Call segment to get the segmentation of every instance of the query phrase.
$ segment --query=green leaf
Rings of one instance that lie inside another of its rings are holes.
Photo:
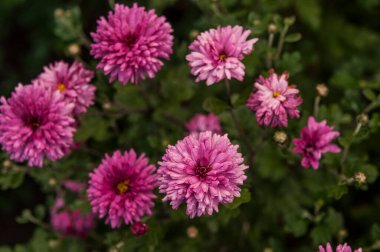
[[[299,237],[305,234],[307,230],[308,221],[303,218],[299,214],[299,216],[292,214],[290,214],[286,216],[285,221],[286,222],[285,227],[285,231],[292,233],[294,236]]]
[[[106,119],[100,117],[90,116],[85,116],[81,118],[81,124],[77,131],[75,135],[75,140],[78,142],[84,142],[89,139],[92,138],[100,142],[106,140],[109,136],[110,132],[108,128],[109,128],[109,126],[106,120]]]
[[[24,180],[25,172],[24,170],[18,170],[20,169],[14,170],[16,169],[12,169],[10,170],[4,171],[0,173],[0,185],[2,190],[13,189],[14,189],[20,186]]]
[[[237,198],[231,203],[226,205],[227,208],[232,209],[238,208],[241,204],[248,203],[251,199],[251,194],[248,188],[244,188],[241,192],[241,196]]]
[[[223,101],[217,98],[212,97],[208,97],[203,103],[203,107],[206,111],[211,112],[216,114],[220,114],[228,110],[228,105]]]
[[[377,97],[375,93],[370,89],[364,89],[363,92],[363,94],[368,100],[373,101],[377,99]]]
[[[80,10],[77,6],[74,7],[66,10],[58,9],[56,10],[55,15],[55,27],[54,32],[56,36],[65,41],[69,41],[80,40],[82,31],[81,19],[81,15]]]
[[[300,39],[301,41],[302,35],[299,33],[291,33],[293,34],[288,34],[285,38],[285,42],[291,43],[298,42]]]
[[[302,0],[296,0],[295,5],[297,12],[299,15],[302,21],[303,21],[312,28],[315,29],[319,28],[321,21],[321,8],[319,3],[318,0],[306,0],[308,1]]]
[[[368,184],[369,183],[374,183],[376,180],[378,176],[378,170],[376,166],[371,164],[366,164],[360,169],[366,176]]]

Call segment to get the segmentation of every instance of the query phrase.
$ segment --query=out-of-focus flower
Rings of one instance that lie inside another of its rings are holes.
[[[159,185],[160,192],[166,194],[162,201],[170,201],[171,206],[176,210],[184,201],[187,205],[186,213],[192,218],[206,214],[211,215],[214,211],[218,212],[218,205],[231,203],[235,197],[240,197],[240,187],[246,178],[244,171],[249,167],[243,164],[244,159],[241,154],[237,151],[239,145],[232,145],[227,135],[220,135],[207,131],[208,132],[194,133],[177,142],[175,146],[168,147],[158,170],[160,186]]]
[[[143,236],[148,230],[148,226],[144,223],[140,222],[138,222],[134,223],[131,227],[131,231],[135,236],[140,237],[138,236]]]
[[[76,43],[72,43],[68,46],[67,50],[70,55],[75,56],[80,54],[81,50],[80,46]]]
[[[91,46],[91,54],[97,59],[102,59],[96,68],[102,69],[106,75],[110,75],[110,82],[117,79],[123,84],[131,83],[136,84],[139,79],[145,79],[146,77],[153,78],[163,65],[162,59],[168,60],[172,50],[173,43],[172,28],[165,18],[157,16],[154,10],[146,11],[144,7],[140,7],[135,3],[132,8],[116,3],[114,12],[110,12],[107,19],[102,16],[98,22],[97,31],[91,34],[93,38],[94,42]]]
[[[367,179],[365,174],[362,172],[357,172],[356,174],[355,172],[354,179],[358,184],[363,184],[365,183]]]
[[[227,26],[225,27],[219,27],[216,29],[211,29],[205,32],[202,32],[188,48],[192,51],[186,57],[191,68],[191,73],[197,77],[196,80],[198,82],[204,80],[208,86],[221,81],[226,78],[229,79],[234,78],[242,82],[245,74],[245,66],[241,61],[244,57],[244,55],[250,54],[253,49],[253,45],[259,40],[256,38],[247,40],[251,30],[243,30],[243,27],[239,26]]]
[[[192,239],[196,238],[197,237],[199,232],[197,228],[195,226],[191,226],[187,228],[186,232],[188,237]]]
[[[152,199],[156,198],[152,191],[156,186],[155,166],[148,164],[148,158],[143,154],[138,157],[133,149],[122,154],[120,151],[115,151],[112,156],[106,155],[102,162],[90,175],[89,187],[87,191],[88,196],[93,212],[98,214],[100,218],[106,217],[106,223],[111,225],[112,229],[120,226],[123,221],[127,224],[139,222],[141,217],[145,215],[152,215],[151,209],[154,205]]]
[[[7,152],[12,160],[20,162],[27,160],[29,166],[35,166],[42,167],[44,158],[46,157],[51,160],[56,160],[64,156],[72,146],[75,129],[73,125],[75,121],[72,115],[74,107],[74,103],[68,103],[60,92],[45,88],[37,82],[33,84],[24,86],[19,84],[9,99],[1,98],[0,113],[0,141],[3,150]]]
[[[301,153],[302,157],[301,163],[303,167],[307,168],[312,165],[313,169],[318,169],[320,160],[323,153],[330,152],[335,153],[339,153],[341,149],[336,145],[330,142],[341,134],[337,131],[333,131],[333,127],[331,127],[326,124],[326,120],[320,121],[322,122],[317,122],[314,117],[310,116],[308,120],[307,126],[302,129],[300,138],[292,140],[295,146],[296,147],[292,150],[296,153]]]
[[[287,135],[284,131],[276,131],[274,134],[273,138],[276,143],[280,144],[284,144],[287,140],[288,136]]]
[[[321,84],[317,84],[316,87],[317,92],[319,96],[324,97],[326,97],[328,94],[329,90],[327,86],[323,83],[319,83]]]
[[[66,236],[77,236],[85,238],[95,225],[94,215],[91,213],[87,214],[83,214],[78,210],[70,210],[66,209],[64,200],[61,198],[57,198],[51,210],[51,224],[53,228],[58,231],[61,235]]]
[[[186,127],[189,131],[190,133],[208,131],[212,131],[212,132],[220,134],[222,132],[219,117],[211,113],[207,115],[199,114],[197,114],[191,119],[186,123]]]
[[[330,244],[331,243],[327,243],[326,248],[324,246],[320,245],[319,248],[319,252],[352,252],[352,251],[351,247],[346,244],[348,243],[338,245],[335,251],[332,248]],[[359,248],[355,250],[353,251],[355,252],[362,252],[362,250],[363,249]]]
[[[96,87],[89,83],[94,75],[93,71],[85,69],[82,63],[76,61],[71,65],[62,61],[58,61],[44,68],[44,72],[40,74],[39,78],[39,83],[45,86],[54,90],[59,90],[64,96],[66,101],[75,104],[74,113],[78,115],[86,111],[89,106],[93,105],[95,96]]]
[[[64,180],[63,182],[63,186],[67,189],[72,192],[78,193],[79,192],[83,189],[85,188],[85,184],[84,183],[72,180]]]
[[[283,126],[288,127],[288,116],[291,118],[299,118],[301,112],[296,108],[304,101],[298,96],[299,90],[293,85],[288,86],[288,74],[284,73],[279,76],[272,70],[270,70],[268,78],[261,76],[257,79],[254,85],[255,90],[251,93],[247,102],[247,107],[251,110],[256,111],[256,120],[258,124],[267,126],[276,127]]]

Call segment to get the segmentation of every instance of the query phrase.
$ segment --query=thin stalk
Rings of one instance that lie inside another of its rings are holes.
[[[113,9],[115,4],[115,0],[108,0],[109,5],[111,9]]]
[[[284,28],[281,32],[280,38],[278,44],[277,51],[276,49],[275,59],[274,59],[276,67],[279,65],[280,55],[281,57],[281,52],[282,52],[285,41],[285,37],[288,31],[289,27],[289,25],[285,24]]]
[[[268,41],[267,56],[266,61],[266,65],[268,69],[272,68],[272,62],[273,58],[272,53],[272,49],[271,51],[273,44],[274,38],[274,34],[275,33],[271,32],[270,31]]]
[[[321,98],[322,97],[318,95],[315,97],[314,106],[314,113],[313,113],[315,118],[317,118],[319,111],[319,106]]]
[[[140,92],[143,98],[144,99],[149,111],[153,109],[153,107],[150,100],[147,92],[146,91],[145,83],[143,82],[142,82],[138,84],[140,87]]]
[[[249,154],[249,164],[252,165],[253,161],[254,152],[249,142],[243,129],[240,125],[238,121],[237,116],[232,104],[232,96],[231,92],[230,83],[228,79],[225,79],[226,92],[228,97],[229,111],[235,128],[238,130],[239,136],[241,140],[246,146],[248,150]]]
[[[354,139],[358,133],[359,133],[362,126],[362,124],[360,121],[356,126],[356,127],[353,133],[351,139],[350,137],[350,141],[344,149],[342,156],[340,160],[340,168],[339,172],[341,175],[343,166],[344,163],[347,158],[349,151],[350,148],[352,144]]]

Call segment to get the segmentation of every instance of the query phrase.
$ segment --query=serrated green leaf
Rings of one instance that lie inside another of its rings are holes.
[[[377,97],[373,90],[369,89],[364,89],[363,92],[363,94],[368,100],[373,101],[377,99]]]
[[[291,33],[293,34],[288,34],[285,38],[285,42],[291,43],[298,42],[300,39],[301,41],[302,35],[299,33]]]

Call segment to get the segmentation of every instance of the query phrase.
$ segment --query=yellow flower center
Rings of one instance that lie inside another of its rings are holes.
[[[273,97],[275,98],[281,95],[280,92],[276,91],[273,93]]]
[[[66,89],[66,87],[64,83],[60,83],[57,85],[57,89],[61,92],[65,91]]]
[[[129,180],[125,180],[120,182],[119,182],[116,187],[120,194],[127,192],[129,188]]]
[[[227,57],[227,55],[223,53],[219,55],[219,60],[225,61]]]

